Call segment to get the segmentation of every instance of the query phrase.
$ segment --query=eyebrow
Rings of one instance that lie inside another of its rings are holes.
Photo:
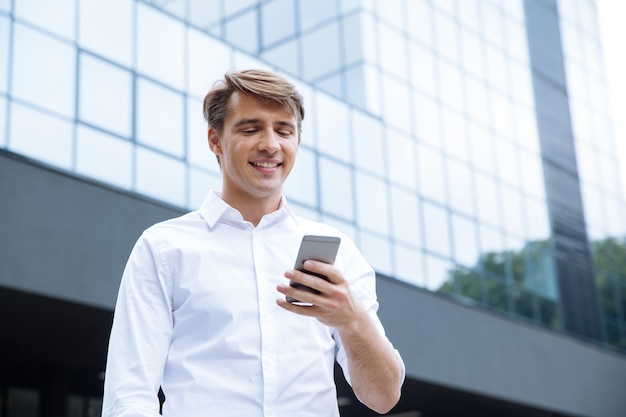
[[[257,124],[262,123],[262,120],[257,118],[245,118],[238,121],[232,126],[237,127],[238,127],[249,124]],[[295,125],[293,123],[285,121],[278,121],[277,124],[281,126],[286,126],[295,129]]]

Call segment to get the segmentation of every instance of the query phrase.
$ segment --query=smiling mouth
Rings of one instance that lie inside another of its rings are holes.
[[[252,165],[256,167],[267,168],[274,168],[280,166],[278,165],[282,165],[280,163],[264,162],[251,162]]]

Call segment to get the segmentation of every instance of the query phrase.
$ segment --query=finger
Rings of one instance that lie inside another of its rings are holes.
[[[333,265],[318,261],[312,260],[308,260],[304,262],[303,266],[305,270],[314,273],[324,275],[328,281],[335,283],[342,282],[343,278],[337,269]]]

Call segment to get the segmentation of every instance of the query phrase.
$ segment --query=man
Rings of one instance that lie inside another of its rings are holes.
[[[157,394],[161,386],[164,394],[163,415],[180,417],[339,416],[332,368],[336,357],[359,400],[380,414],[388,411],[398,402],[404,375],[403,361],[386,337],[376,314],[375,274],[348,237],[331,227],[297,217],[289,208],[281,189],[296,160],[304,111],[301,96],[287,80],[270,72],[250,70],[230,73],[204,97],[204,114],[209,124],[208,141],[219,162],[223,176],[221,193],[210,192],[199,210],[150,227],[140,237],[131,254],[121,282],[109,346],[103,405],[103,417],[158,416]],[[329,281],[292,269],[301,239],[306,234],[338,236],[342,239],[334,266],[308,260],[305,270],[327,276]],[[290,280],[318,290],[319,294],[292,287]],[[284,300],[289,296],[311,305],[297,305]]]

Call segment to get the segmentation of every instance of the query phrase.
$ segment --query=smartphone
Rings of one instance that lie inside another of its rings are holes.
[[[294,269],[325,279],[328,279],[324,275],[312,273],[304,269],[303,264],[305,260],[315,260],[330,264],[334,263],[340,243],[340,237],[309,235],[305,235],[302,240],[296,260]],[[293,287],[305,290],[310,292],[319,294],[319,291],[292,281],[290,284]],[[286,297],[287,301],[293,303],[301,303],[292,297]]]

